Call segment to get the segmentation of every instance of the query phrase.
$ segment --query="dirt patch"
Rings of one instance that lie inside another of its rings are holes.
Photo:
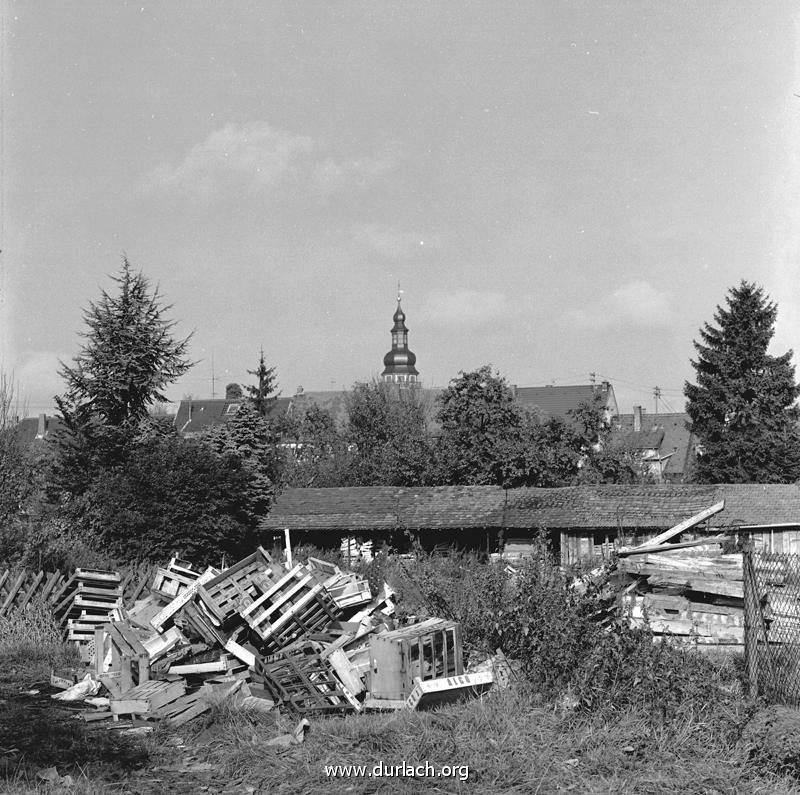
[[[18,686],[0,685],[0,789],[13,785],[22,791],[43,783],[36,777],[39,772],[54,767],[60,777],[71,776],[78,786],[91,783],[91,792],[136,793],[246,792],[242,781],[230,781],[219,767],[208,762],[208,749],[152,724],[125,722],[116,727],[107,722],[89,723],[80,720],[79,714],[86,711],[87,704],[54,701],[50,696],[59,691],[48,684],[40,682]],[[151,733],[142,735],[128,734],[128,730],[147,725],[155,730]]]

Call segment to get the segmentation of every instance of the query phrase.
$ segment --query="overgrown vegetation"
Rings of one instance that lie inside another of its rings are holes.
[[[104,735],[98,743],[72,724],[51,726],[41,714],[18,737],[47,741],[25,764],[17,764],[9,780],[23,793],[36,765],[58,764],[60,773],[87,771],[78,782],[78,792],[112,792],[114,776],[132,791],[149,791],[148,786],[180,786],[224,792],[252,787],[256,791],[413,792],[444,787],[442,779],[411,775],[382,780],[354,774],[327,775],[325,765],[399,765],[403,763],[458,766],[466,780],[451,775],[445,791],[516,792],[543,791],[620,792],[800,792],[800,788],[782,757],[755,752],[739,740],[755,709],[743,699],[738,666],[730,657],[715,659],[670,643],[654,643],[650,632],[631,629],[615,614],[604,577],[560,570],[542,537],[530,559],[513,564],[486,561],[475,555],[419,555],[415,558],[387,557],[383,552],[360,568],[375,583],[387,580],[397,593],[400,619],[433,614],[461,621],[467,655],[473,660],[500,647],[513,664],[510,688],[432,712],[315,717],[305,744],[287,751],[268,746],[269,739],[292,730],[297,716],[249,711],[222,702],[203,718],[181,729],[181,741],[170,746],[165,733],[145,743],[121,743]],[[9,649],[36,646],[59,649],[53,627],[39,608],[33,607],[0,626],[0,637],[7,633]],[[341,563],[338,554],[301,546],[294,552],[301,560],[311,554]],[[6,682],[14,658],[0,649],[0,672]],[[118,753],[122,766],[110,767],[109,760]],[[14,716],[22,720],[21,705],[13,702]],[[82,760],[80,769],[70,765],[70,758]],[[25,667],[29,683],[35,671]]]

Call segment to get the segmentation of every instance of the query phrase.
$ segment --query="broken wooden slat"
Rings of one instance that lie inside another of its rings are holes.
[[[651,547],[658,546],[684,531],[694,526],[716,514],[724,509],[725,504],[724,499],[708,508],[689,518],[667,530],[646,542],[646,546]],[[617,553],[621,555],[625,554],[629,552],[629,548],[621,548]]]
[[[719,543],[723,543],[728,537],[723,534],[719,534],[711,537],[684,542],[654,546],[649,542],[642,546],[624,550],[620,550],[618,554],[623,557],[627,557],[650,553],[658,553]]]

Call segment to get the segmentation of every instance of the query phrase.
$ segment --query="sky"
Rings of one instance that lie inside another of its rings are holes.
[[[51,410],[64,385],[57,370],[80,350],[84,309],[112,284],[124,255],[158,287],[179,337],[191,336],[192,370],[168,390],[169,398],[221,396],[229,382],[251,383],[261,347],[285,397],[304,390],[344,389],[381,374],[399,287],[422,384],[441,388],[460,373],[488,364],[519,387],[610,380],[621,410],[680,411],[698,331],[742,278],[762,285],[779,309],[774,350],[800,349],[800,78],[796,2],[587,2],[387,0],[320,2],[58,0],[0,0],[0,167],[0,368],[16,380],[28,415]]]

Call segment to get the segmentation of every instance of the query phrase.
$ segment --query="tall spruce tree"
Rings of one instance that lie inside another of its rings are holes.
[[[118,288],[113,294],[103,291],[99,301],[90,303],[84,314],[87,329],[80,334],[86,340],[72,365],[61,364],[60,374],[67,384],[64,394],[55,398],[64,422],[64,428],[58,433],[47,490],[52,501],[58,503],[64,495],[79,496],[89,488],[98,471],[117,465],[124,459],[128,447],[151,421],[148,414],[149,407],[167,400],[162,390],[192,367],[186,356],[190,337],[176,342],[172,335],[174,324],[163,316],[171,307],[163,304],[159,293],[140,272],[136,274],[125,257],[119,275],[112,277]]]
[[[250,404],[260,416],[266,416],[277,399],[277,379],[275,367],[267,367],[262,346],[260,350],[260,356],[258,366],[255,370],[248,370],[247,373],[257,378],[257,384],[246,387]]]
[[[120,273],[113,279],[119,287],[115,295],[103,291],[98,302],[91,302],[84,314],[88,330],[82,333],[85,342],[72,367],[62,363],[60,373],[67,385],[66,393],[55,400],[68,423],[93,417],[108,426],[119,428],[145,419],[152,404],[168,400],[161,390],[181,376],[192,366],[186,357],[189,338],[179,341],[173,339],[171,333],[174,323],[165,319],[164,314],[172,307],[163,305],[157,288],[152,288],[142,273],[134,273],[125,257]]]
[[[687,410],[701,446],[695,467],[694,480],[705,483],[744,482],[782,483],[796,481],[800,475],[800,435],[796,402],[800,392],[796,382],[791,350],[779,356],[770,355],[767,350],[774,335],[777,307],[758,285],[742,281],[738,286],[730,289],[725,307],[718,306],[714,316],[715,325],[706,322],[700,332],[700,341],[694,341],[697,358],[692,364],[696,372],[696,384],[686,383]]]

